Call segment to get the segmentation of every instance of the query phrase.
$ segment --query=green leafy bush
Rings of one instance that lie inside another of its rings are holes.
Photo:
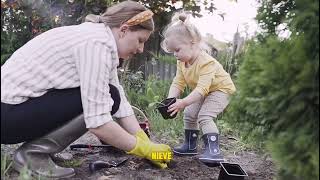
[[[263,142],[272,155],[279,169],[279,179],[319,179],[319,62],[319,44],[315,39],[319,39],[319,2],[303,2],[298,0],[294,3],[288,2],[288,4],[280,5],[280,10],[286,11],[290,10],[297,14],[290,21],[290,29],[292,33],[289,38],[281,40],[271,29],[269,33],[261,35],[258,42],[252,44],[244,56],[244,61],[240,68],[239,74],[236,84],[238,91],[233,97],[224,118],[245,137],[258,143]],[[268,2],[274,5],[278,4],[275,2]],[[284,20],[280,18],[273,17],[277,20]],[[271,23],[264,24],[268,27]]]
[[[2,25],[1,34],[1,65],[10,57],[15,50],[19,48],[27,42],[31,37],[31,33],[29,27],[28,17],[26,17],[25,13],[20,9],[16,9],[8,7],[7,7],[2,8],[1,6],[1,27]]]

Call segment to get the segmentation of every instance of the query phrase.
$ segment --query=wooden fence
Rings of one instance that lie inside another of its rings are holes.
[[[164,80],[172,80],[174,77],[176,73],[176,65],[174,64],[170,64],[160,61],[147,61],[149,62],[145,62],[144,71],[145,77],[147,77],[151,75],[156,75],[159,79]]]
[[[144,78],[147,79],[147,77],[151,75],[154,75],[159,78],[157,79],[164,80],[172,80],[174,77],[176,73],[176,65],[174,64],[169,64],[165,62],[153,59],[148,61],[144,59],[135,59],[130,62],[130,69],[132,69],[135,71],[142,71],[144,74]]]

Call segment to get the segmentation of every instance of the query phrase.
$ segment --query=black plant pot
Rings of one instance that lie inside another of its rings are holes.
[[[218,180],[244,180],[244,178],[248,176],[247,174],[242,168],[239,164],[225,163],[221,162],[220,165],[221,167],[219,175]]]
[[[172,116],[170,116],[171,112],[167,112],[169,106],[175,103],[176,102],[176,98],[168,98],[164,100],[157,106],[158,111],[161,113],[161,114],[164,119],[172,119],[176,117],[177,115],[177,113]]]

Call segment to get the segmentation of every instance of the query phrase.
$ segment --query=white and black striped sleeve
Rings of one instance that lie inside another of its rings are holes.
[[[95,128],[100,126],[112,120],[111,114],[110,114],[112,107],[113,103],[114,103],[109,92],[109,82],[110,74],[112,63],[111,51],[109,47],[104,43],[97,40],[90,40],[86,42],[81,44],[80,44],[74,48],[74,55],[76,60],[76,64],[78,72],[80,79],[80,87],[81,93],[82,103],[86,126],[88,128]]]

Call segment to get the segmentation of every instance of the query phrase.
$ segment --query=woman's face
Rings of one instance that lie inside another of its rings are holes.
[[[131,31],[128,26],[125,25],[120,27],[119,32],[119,36],[117,45],[118,47],[118,52],[119,58],[126,60],[130,58],[134,55],[138,53],[142,53],[144,49],[144,43],[148,40],[151,33],[151,31],[142,29],[140,30],[135,31]]]

